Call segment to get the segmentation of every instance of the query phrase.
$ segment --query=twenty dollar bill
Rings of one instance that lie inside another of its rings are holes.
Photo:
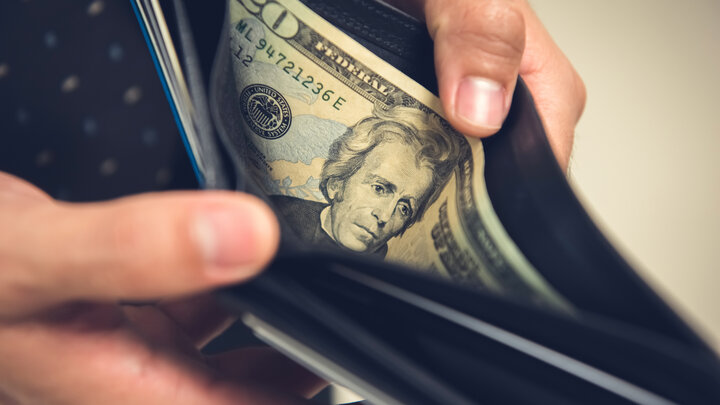
[[[238,96],[232,101],[231,118],[243,128],[228,135],[231,144],[248,162],[248,170],[295,233],[304,240],[319,247],[332,246],[381,257],[444,276],[458,282],[542,306],[567,309],[567,304],[528,262],[504,230],[491,205],[483,177],[484,153],[481,141],[459,135],[444,118],[440,102],[436,96],[375,55],[296,0],[229,0],[228,42],[231,77],[224,86],[233,86]]]

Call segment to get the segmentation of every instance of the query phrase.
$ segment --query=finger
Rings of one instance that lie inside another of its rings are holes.
[[[137,331],[148,340],[162,347],[171,348],[190,357],[201,359],[199,350],[229,327],[236,317],[226,312],[214,299],[211,294],[202,294],[190,298],[147,305],[126,305],[122,306],[123,313],[133,325],[133,329]]]
[[[240,349],[207,358],[210,364],[222,373],[235,381],[239,381],[249,384],[254,384],[276,390],[282,389],[287,392],[309,398],[315,395],[327,386],[327,382],[313,374],[275,350],[267,347],[253,347]]]
[[[4,360],[0,371],[0,390],[21,403],[69,405],[94,404],[160,404],[187,405],[194,404],[225,405],[240,403],[246,405],[269,404],[303,404],[302,398],[248,384],[236,384],[221,378],[203,365],[168,352],[162,348],[150,349],[147,342],[121,322],[118,314],[108,313],[109,307],[93,307],[52,322],[35,323],[27,322],[13,324],[0,329],[0,357]]]
[[[171,348],[178,352],[200,359],[199,350],[231,326],[236,317],[223,311],[208,294],[188,299],[167,303],[144,305],[122,305],[123,313],[132,322],[133,328],[150,341],[163,347]]]
[[[0,172],[0,203],[9,203],[43,201],[47,201],[51,199],[51,197],[41,190],[30,183],[24,180],[10,174],[4,172]]]
[[[184,192],[136,196],[109,202],[77,205],[50,203],[15,213],[10,210],[0,210],[0,223],[4,224],[0,237],[0,260],[4,265],[0,277],[0,315],[9,311],[20,312],[64,300],[90,299],[96,300],[139,299],[186,295],[228,283],[241,281],[255,276],[270,259],[277,247],[279,235],[278,225],[270,209],[255,197],[225,192]]]
[[[509,108],[525,46],[525,25],[523,12],[524,2],[508,0],[454,0],[450,6],[446,0],[426,0],[425,11],[429,31],[435,42],[435,59],[440,95],[448,120],[458,131],[471,136],[487,136],[497,132],[505,119]]]
[[[152,344],[161,347],[173,350],[189,357],[193,357],[200,361],[201,357],[197,349],[193,340],[187,335],[184,332],[178,324],[155,305],[143,305],[139,306],[122,306],[123,315],[132,323],[132,328]]]
[[[520,74],[530,89],[548,135],[549,141],[558,161],[563,168],[567,168],[572,148],[576,126],[584,110],[586,99],[586,88],[581,78],[568,59],[552,38],[536,15],[531,9],[527,8],[525,14],[526,28],[528,33],[525,53],[521,67]]]
[[[158,307],[167,317],[173,320],[178,327],[193,343],[196,348],[202,348],[226,329],[231,326],[237,317],[227,312],[216,300],[212,294],[201,295],[177,301],[167,301],[159,304]]]
[[[255,385],[277,391],[282,391],[309,398],[317,394],[327,383],[270,347],[254,347],[240,349],[217,355],[209,356],[206,361],[213,368],[226,378],[249,385]],[[186,354],[190,358],[201,359],[192,341],[192,331],[189,337],[181,331],[185,329],[204,331],[211,330],[215,336],[224,325],[216,322],[210,327],[213,322],[199,319],[201,313],[211,312],[209,318],[222,319],[213,316],[216,312],[209,310],[216,305],[208,294],[191,300],[174,303],[182,305],[164,306],[162,310],[158,307],[150,305],[139,307],[125,307],[124,312],[133,323],[135,328],[154,344]],[[166,314],[168,307],[178,316],[179,321],[173,319]],[[192,309],[188,306],[194,303],[200,305],[201,310]]]

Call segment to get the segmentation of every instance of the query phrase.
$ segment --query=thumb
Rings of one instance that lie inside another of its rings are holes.
[[[269,208],[252,196],[226,192],[176,192],[140,195],[107,202],[82,204],[59,203],[48,199],[0,199],[0,263],[4,264],[0,277],[0,315],[13,316],[65,301],[85,299],[107,301],[122,299],[140,300],[190,294],[254,277],[275,253],[279,237],[277,223]]]
[[[508,112],[525,46],[525,23],[521,4],[515,1],[499,0],[457,0],[450,8],[445,0],[427,0],[425,4],[425,14],[430,33],[435,43],[435,59],[440,95],[448,120],[458,131],[471,136],[488,136],[498,131]]]

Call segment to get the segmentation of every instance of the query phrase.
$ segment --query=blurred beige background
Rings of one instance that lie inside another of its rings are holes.
[[[584,115],[577,128],[571,178],[593,216],[626,257],[657,290],[716,347],[720,348],[720,195],[720,10],[719,0],[691,0],[683,2],[670,0],[530,0],[538,15],[584,79],[588,90],[588,101]]]

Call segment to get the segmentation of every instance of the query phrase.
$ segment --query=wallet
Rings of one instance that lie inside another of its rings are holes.
[[[238,315],[261,339],[330,381],[344,385],[376,404],[573,403],[720,403],[720,363],[714,351],[648,286],[599,231],[574,194],[552,152],[529,90],[519,77],[508,117],[499,133],[482,141],[486,158],[484,175],[491,204],[508,235],[538,272],[572,305],[572,311],[560,312],[470,288],[399,265],[353,253],[312,248],[283,225],[280,253],[261,276],[249,283],[217,291],[219,300]],[[167,91],[201,184],[207,189],[231,189],[253,193],[271,203],[249,177],[242,157],[228,154],[214,114],[222,114],[239,96],[234,88],[217,86],[219,78],[232,74],[224,29],[226,1],[201,2],[159,1],[170,39],[188,86],[194,116],[183,119],[182,105]],[[437,94],[432,42],[423,23],[377,0],[302,0],[310,9],[431,92]],[[164,61],[168,57],[150,15],[158,12],[145,0],[132,0],[166,90],[175,85]]]

